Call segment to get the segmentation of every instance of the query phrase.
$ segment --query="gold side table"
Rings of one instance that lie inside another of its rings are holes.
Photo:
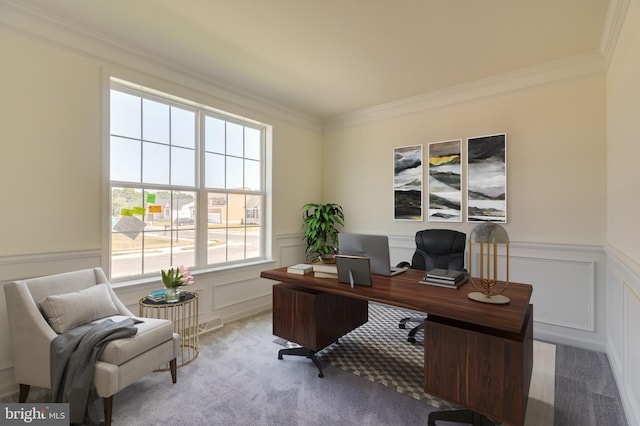
[[[164,301],[157,302],[145,297],[139,300],[139,313],[140,317],[164,319],[172,320],[175,332],[181,335],[181,352],[177,359],[177,367],[181,367],[193,361],[199,355],[198,325],[198,294],[191,292],[183,291],[179,301],[172,303],[168,303]]]

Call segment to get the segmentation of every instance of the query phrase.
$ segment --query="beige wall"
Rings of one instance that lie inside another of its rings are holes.
[[[640,320],[640,247],[637,242],[640,231],[638,216],[640,209],[640,169],[637,162],[640,157],[640,83],[638,79],[640,69],[640,0],[631,0],[613,55],[607,75],[607,239],[605,246],[608,252],[607,273],[607,324],[608,354],[621,396],[629,424],[640,424],[640,371],[637,367],[637,361],[640,357],[640,341],[638,337],[638,324]]]
[[[348,230],[364,232],[377,232],[390,235],[413,235],[416,230],[433,227],[449,227],[468,232],[471,227],[464,223],[412,222],[394,222],[392,218],[393,191],[392,186],[393,167],[391,150],[398,146],[423,144],[426,159],[428,143],[461,138],[465,147],[465,138],[507,132],[508,180],[508,222],[506,226],[512,241],[603,245],[605,237],[606,166],[605,85],[604,74],[588,77],[544,85],[393,118],[384,119],[331,131],[325,135],[325,199],[343,204]]]
[[[214,90],[197,81],[172,79],[170,84],[159,77],[171,74],[159,68],[149,68],[154,77],[112,63],[0,27],[0,55],[3,59],[0,74],[2,99],[0,103],[2,159],[0,179],[4,186],[2,217],[0,221],[0,256],[82,250],[100,249],[103,243],[101,220],[102,214],[102,119],[102,76],[105,69],[119,72],[162,85],[161,90],[172,90],[172,94],[188,97],[195,92],[199,101],[273,125],[273,182],[274,234],[300,232],[300,208],[306,202],[319,199],[321,192],[321,180],[303,176],[321,176],[321,162],[316,160],[321,156],[321,133],[318,125],[293,124],[280,116],[275,117],[259,105],[241,106],[218,97]]]
[[[640,235],[640,222],[639,218],[640,206],[640,169],[639,165],[640,149],[640,2],[633,0],[630,4],[607,76],[607,113],[608,117],[607,140],[607,162],[608,166],[607,183],[608,206],[607,215],[607,241],[614,249],[618,250],[630,260],[638,273],[640,273],[640,245],[637,240]]]
[[[320,199],[322,186],[321,129],[318,121],[260,99],[244,95],[124,51],[118,51],[91,40],[72,36],[55,43],[0,25],[0,157],[2,161],[0,176],[3,192],[3,205],[0,216],[0,284],[11,280],[97,266],[107,267],[108,257],[103,249],[108,228],[101,210],[108,177],[101,169],[109,163],[103,157],[103,90],[107,87],[105,75],[112,73],[120,77],[271,125],[269,144],[272,154],[266,159],[273,169],[270,185],[274,188],[266,208],[272,210],[272,245],[266,249],[276,260],[242,268],[202,272],[197,275],[196,285],[189,289],[198,293],[200,298],[200,326],[206,330],[221,326],[226,322],[269,309],[271,305],[271,283],[259,278],[260,270],[303,260],[305,255],[300,232],[302,204]],[[0,395],[15,391],[4,292],[0,290]],[[156,280],[116,286],[117,294],[133,312],[137,312],[139,299],[161,285],[159,275]],[[44,27],[34,25],[35,32]]]
[[[3,242],[0,246],[0,255],[100,248],[101,186],[101,121],[101,81],[99,64],[82,56],[25,38],[0,28],[0,54],[3,59],[0,75],[2,99],[0,103],[2,159],[0,170],[0,180],[3,184],[4,206],[0,228]]]

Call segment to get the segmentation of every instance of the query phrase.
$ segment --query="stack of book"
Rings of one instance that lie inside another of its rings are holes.
[[[310,274],[314,271],[312,265],[308,264],[297,264],[288,267],[287,272],[292,274],[305,275]]]
[[[314,276],[318,278],[332,278],[337,279],[338,277],[336,264],[314,263],[313,268]]]
[[[467,281],[468,277],[466,272],[462,271],[439,269],[433,269],[427,273],[419,283],[424,284],[453,288],[458,288]]]
[[[160,290],[155,290],[151,292],[149,296],[148,295],[146,299],[151,301],[154,302],[162,302],[166,301],[166,291],[167,290],[164,289]]]

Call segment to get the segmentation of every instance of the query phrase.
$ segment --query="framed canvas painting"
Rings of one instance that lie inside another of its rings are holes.
[[[422,208],[423,183],[422,152],[422,145],[409,146],[394,148],[393,154],[394,158],[394,174],[393,178],[394,200],[394,220],[399,220],[422,221],[423,217]]]
[[[467,139],[467,222],[490,222],[507,223],[507,166],[506,133],[488,136],[476,137]]]
[[[462,177],[461,152],[461,140],[443,141],[428,144],[428,221],[462,222],[462,196],[461,181]]]

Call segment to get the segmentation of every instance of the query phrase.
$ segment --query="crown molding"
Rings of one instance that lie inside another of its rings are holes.
[[[482,80],[472,82],[449,88],[443,89],[349,113],[325,120],[323,128],[325,132],[354,126],[373,121],[386,119],[416,113],[427,110],[498,95],[535,86],[574,78],[578,78],[606,71],[613,54],[629,5],[630,0],[610,0],[598,51],[528,68]]]
[[[413,114],[428,110],[480,99],[550,83],[601,73],[606,70],[605,61],[602,55],[598,51],[586,54],[572,57],[488,78],[404,99],[357,111],[327,120],[324,126],[325,132],[390,118]]]
[[[610,0],[606,18],[601,39],[600,52],[604,57],[606,61],[606,66],[608,67],[614,52],[621,29],[629,6],[630,0]]]
[[[68,49],[85,56],[104,62],[105,66],[130,69],[167,80],[204,93],[210,96],[221,99],[224,103],[257,113],[261,116],[292,123],[317,132],[321,132],[322,124],[320,119],[245,91],[237,87],[220,83],[216,75],[203,75],[202,71],[179,66],[167,58],[151,54],[115,40],[90,28],[68,22],[44,12],[39,9],[16,0],[0,0],[0,25],[18,33]]]
[[[324,121],[234,87],[211,82],[217,80],[215,75],[203,76],[200,71],[176,66],[167,59],[153,55],[116,41],[91,29],[68,23],[16,0],[0,0],[0,24],[15,31],[41,39],[120,66],[159,76],[168,80],[206,93],[227,102],[260,114],[290,122],[318,132],[325,132],[366,123],[415,113],[427,110],[494,96],[539,85],[606,72],[631,0],[610,0],[609,6],[598,51],[556,61],[489,78],[415,96],[330,118]]]

